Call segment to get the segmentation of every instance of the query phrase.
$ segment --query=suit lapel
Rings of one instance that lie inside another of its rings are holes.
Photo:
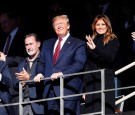
[[[51,56],[51,60],[53,65],[54,57],[53,56],[54,52],[53,54],[55,43],[57,39],[54,39],[50,45],[50,49],[51,55],[50,53]]]
[[[69,46],[70,46],[71,42],[71,36],[69,36],[65,42],[61,50],[58,58],[56,63],[60,60],[63,55],[65,55],[66,51],[67,51]]]

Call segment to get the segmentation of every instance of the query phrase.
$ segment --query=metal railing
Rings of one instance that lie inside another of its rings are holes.
[[[105,90],[105,84],[104,86],[105,82],[104,69],[99,69],[101,70],[97,70],[82,72],[78,73],[68,74],[61,76],[59,76],[60,80],[60,96],[58,97],[49,98],[36,100],[31,101],[23,102],[23,96],[22,98],[23,90],[21,83],[24,82],[28,83],[29,82],[35,82],[32,80],[24,81],[20,81],[19,84],[19,103],[15,103],[0,105],[0,107],[4,106],[8,106],[19,105],[19,115],[23,115],[23,104],[27,104],[36,102],[40,102],[47,101],[55,99],[60,99],[60,115],[64,115],[64,100],[62,99],[75,96],[81,96],[91,94],[97,93],[101,93],[101,102],[102,106],[101,107],[101,111],[99,112],[91,113],[91,115],[93,115],[100,114],[105,115],[105,92],[108,90]],[[63,86],[64,88],[64,78],[67,77],[71,76],[82,75],[90,73],[94,73],[96,72],[101,72],[101,91],[96,91],[84,93],[71,95],[65,95],[67,96],[62,95],[64,94]],[[44,78],[41,80],[47,80],[51,78],[49,78]],[[109,90],[113,90],[115,89],[111,89]]]
[[[24,82],[33,82],[35,81],[31,80],[19,82],[19,103],[13,103],[0,105],[0,107],[6,106],[10,106],[19,105],[19,115],[23,115],[23,106],[21,105],[25,104],[37,102],[49,101],[50,100],[56,99],[60,99],[60,115],[64,115],[64,103],[63,99],[66,98],[76,96],[89,95],[87,94],[101,93],[101,110],[100,112],[96,112],[87,114],[81,114],[84,115],[93,115],[100,114],[105,115],[105,92],[112,91],[116,90],[114,89],[109,89],[105,90],[105,78],[104,69],[99,69],[101,70],[96,70],[83,72],[71,74],[63,75],[64,76],[59,76],[60,78],[60,97],[49,98],[45,99],[33,100],[34,101],[23,102],[23,98],[22,95],[23,91],[21,83]],[[100,91],[96,91],[84,93],[72,95],[64,96],[63,94],[64,78],[69,76],[82,75],[90,73],[94,73],[96,72],[101,72],[101,89]],[[122,68],[116,71],[115,70],[115,75],[117,75],[130,68],[134,66],[135,65],[135,61]],[[115,104],[116,105],[126,100],[135,95],[135,92],[130,93],[129,95],[125,96],[122,98],[116,101]],[[135,88],[135,86],[129,86],[131,87],[127,87],[117,88],[117,90],[119,90],[131,88]],[[51,78],[44,78],[41,80],[46,80]]]
[[[135,61],[127,65],[116,71],[115,70],[115,75],[117,75],[127,70],[128,69],[129,69],[134,66],[135,66]],[[135,91],[133,92],[132,92],[129,94],[120,99],[115,102],[115,105],[117,105],[122,102],[134,96],[135,95]],[[117,88],[117,90],[127,89],[131,88],[135,88],[135,86],[128,86],[130,87],[125,87]]]
[[[56,99],[60,99],[60,115],[64,115],[64,98],[79,96],[90,94],[97,93],[101,93],[101,97],[102,97],[101,99],[102,103],[101,101],[102,105],[101,108],[101,112],[96,112],[93,114],[97,114],[102,113],[100,114],[105,115],[105,93],[104,95],[105,91],[105,88],[104,83],[105,85],[104,81],[105,83],[104,73],[104,69],[100,69],[102,70],[97,70],[84,72],[69,74],[64,75],[60,76],[59,75],[60,81],[60,96],[58,97],[43,99],[26,102],[23,102],[22,91],[22,86],[21,84],[23,81],[21,82],[19,82],[19,104],[18,102],[19,106],[19,115],[23,115],[23,106],[21,105],[35,102],[47,101]],[[101,72],[101,91],[97,91],[85,93],[70,95],[63,96],[65,95],[63,95],[64,93],[63,86],[64,88],[64,78],[71,76],[82,75],[90,73],[94,73],[95,72]],[[27,80],[29,81],[25,81],[26,82],[35,82],[32,80]],[[44,78],[41,80],[47,80],[51,78],[49,78]]]

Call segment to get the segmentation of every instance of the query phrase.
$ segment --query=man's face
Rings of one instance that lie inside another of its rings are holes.
[[[61,37],[65,36],[68,32],[69,31],[69,27],[70,27],[66,20],[62,18],[58,18],[54,21],[53,26],[55,31],[58,36]]]
[[[12,31],[15,25],[15,19],[10,19],[6,14],[2,14],[0,17],[0,21],[1,27],[4,32],[8,34],[9,33]]]
[[[36,55],[39,50],[40,44],[40,42],[37,42],[34,37],[35,36],[29,36],[31,37],[27,37],[25,40],[25,45],[26,51],[28,55],[33,57],[34,56]]]

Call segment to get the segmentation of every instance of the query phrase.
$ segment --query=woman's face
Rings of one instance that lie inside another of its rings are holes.
[[[95,25],[95,29],[98,34],[105,34],[107,30],[107,27],[105,23],[101,18],[100,21],[99,19]]]

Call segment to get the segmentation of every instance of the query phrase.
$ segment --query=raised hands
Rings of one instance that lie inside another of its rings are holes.
[[[134,41],[135,41],[135,32],[132,32],[131,35]]]
[[[31,79],[30,78],[30,76],[24,68],[22,69],[24,70],[19,73],[15,73],[17,79],[23,81]]]
[[[91,36],[90,35],[86,35],[85,37],[87,40],[87,42],[86,42],[90,49],[95,49],[96,45],[95,44],[91,38]]]

